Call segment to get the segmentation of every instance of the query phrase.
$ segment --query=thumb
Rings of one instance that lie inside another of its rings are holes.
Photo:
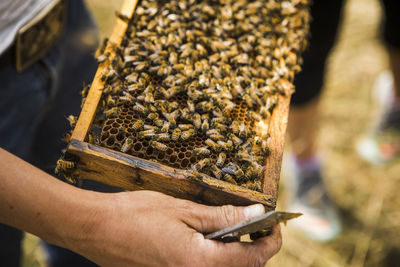
[[[199,232],[204,233],[216,231],[233,225],[243,221],[248,220],[261,215],[265,213],[264,205],[260,204],[257,204],[245,207],[241,207],[237,206],[227,205],[216,207],[207,206],[198,204],[195,204],[191,210],[190,215],[186,223],[195,229]]]

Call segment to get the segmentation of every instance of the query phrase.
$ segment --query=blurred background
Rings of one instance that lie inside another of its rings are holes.
[[[344,225],[344,232],[334,241],[321,244],[307,239],[293,229],[290,224],[282,227],[283,237],[283,246],[281,252],[270,261],[266,266],[308,266],[323,267],[400,266],[400,193],[400,160],[388,166],[372,166],[360,160],[354,149],[356,141],[368,126],[376,108],[372,90],[376,79],[382,71],[388,69],[388,59],[380,38],[381,7],[379,0],[348,0],[345,6],[339,39],[329,60],[328,73],[322,98],[322,116],[320,125],[319,144],[320,151],[326,162],[325,175],[327,186],[340,209]],[[122,0],[86,0],[98,23],[101,37],[109,36],[114,22],[114,11],[119,9]],[[45,257],[39,245],[39,240],[31,235],[25,235],[23,267],[44,266]],[[285,174],[281,179],[281,186],[278,209],[285,210]]]

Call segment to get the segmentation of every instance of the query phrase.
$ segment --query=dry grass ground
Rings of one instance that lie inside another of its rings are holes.
[[[400,266],[400,235],[399,211],[400,166],[399,161],[389,166],[372,166],[359,159],[354,149],[357,140],[367,127],[376,110],[371,92],[375,80],[380,72],[388,68],[387,54],[380,40],[379,30],[381,18],[381,8],[378,0],[352,0],[347,2],[345,9],[343,27],[337,44],[330,58],[326,83],[322,97],[319,145],[321,153],[326,161],[325,178],[331,192],[341,210],[344,223],[344,232],[335,242],[321,244],[307,240],[288,226],[284,230],[284,244],[281,252],[268,265],[273,266]],[[282,188],[280,197],[281,203],[284,199],[284,177],[282,177]]]
[[[269,262],[268,266],[288,266],[343,267],[400,266],[400,197],[397,191],[400,189],[400,162],[387,166],[374,167],[359,159],[354,150],[355,142],[367,127],[369,121],[374,113],[374,103],[371,97],[371,90],[377,75],[388,67],[387,54],[379,39],[379,28],[381,17],[381,8],[378,0],[349,0],[346,5],[342,30],[337,44],[330,58],[326,84],[322,98],[321,109],[322,113],[319,143],[320,151],[326,161],[325,178],[330,190],[340,209],[344,223],[344,231],[335,241],[324,244],[316,243],[305,238],[289,226],[283,228],[283,238],[284,244],[280,253]],[[114,10],[118,8],[121,1],[89,0],[87,1],[97,20],[103,37],[110,33]],[[23,267],[43,266],[43,257],[35,237],[27,236],[24,245],[25,253]],[[284,209],[285,180],[282,176],[280,203],[280,208]]]

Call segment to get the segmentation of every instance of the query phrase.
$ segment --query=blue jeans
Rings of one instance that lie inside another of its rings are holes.
[[[90,83],[98,66],[93,58],[93,53],[98,43],[97,31],[93,20],[83,2],[84,1],[69,1],[67,27],[65,34],[46,56],[28,69],[18,74],[12,65],[0,68],[0,146],[6,150],[16,155],[53,175],[56,162],[66,144],[61,140],[64,134],[70,130],[66,117],[70,114],[79,115],[81,99],[79,94],[84,82]],[[2,266],[20,266],[20,249],[22,234],[19,230],[0,224],[0,257]],[[44,244],[48,253],[50,266],[96,266],[86,259],[69,251],[50,245]],[[96,185],[85,183],[87,188],[110,192],[110,188],[101,188]]]

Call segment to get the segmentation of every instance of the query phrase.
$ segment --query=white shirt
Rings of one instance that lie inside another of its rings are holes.
[[[0,0],[0,55],[13,43],[17,33],[19,29],[36,15],[41,10],[55,0]]]

